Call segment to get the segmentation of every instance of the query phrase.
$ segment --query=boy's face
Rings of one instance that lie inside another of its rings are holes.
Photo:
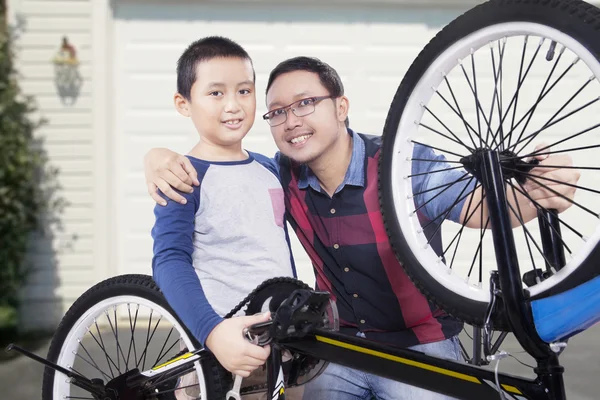
[[[226,58],[215,58],[200,62],[196,69],[196,80],[192,86],[189,101],[179,94],[175,95],[175,104],[177,109],[182,115],[190,117],[203,140],[213,145],[221,147],[237,146],[248,132],[254,123],[256,107],[255,85],[253,79],[253,67],[249,60],[233,57]]]
[[[282,124],[271,128],[271,132],[278,148],[285,155],[300,163],[310,163],[325,154],[337,140],[341,131],[340,126],[347,117],[347,99],[343,96],[339,98],[326,99],[316,102],[312,113],[302,117],[297,117],[290,109],[286,109],[288,119]],[[269,90],[266,98],[268,111],[271,111],[288,105],[301,99],[330,95],[320,81],[318,74],[307,71],[294,71],[283,74],[276,78]]]

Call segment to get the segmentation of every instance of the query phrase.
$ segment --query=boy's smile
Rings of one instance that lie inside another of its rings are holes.
[[[200,144],[199,148],[208,147],[224,156],[228,153],[237,154],[241,152],[241,142],[254,123],[256,108],[256,103],[253,66],[249,60],[235,57],[219,57],[199,62],[196,68],[196,79],[190,90],[190,98],[182,102],[175,99],[177,109],[182,114],[191,118],[200,136]]]

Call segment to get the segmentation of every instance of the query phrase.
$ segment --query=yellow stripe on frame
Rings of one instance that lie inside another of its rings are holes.
[[[505,384],[502,384],[503,389],[511,393],[522,395],[522,392],[517,388],[513,386]]]
[[[316,336],[316,340],[325,343],[362,353],[371,355],[392,361],[393,361],[420,368],[445,375],[471,382],[481,384],[481,381],[475,377],[446,369],[407,359],[395,356],[385,353],[338,341],[320,336]]]
[[[168,361],[163,364],[160,365],[153,368],[151,369],[153,370],[157,370],[162,368],[166,366],[176,362],[180,360],[189,358],[193,356],[193,353],[189,352],[180,356]]]

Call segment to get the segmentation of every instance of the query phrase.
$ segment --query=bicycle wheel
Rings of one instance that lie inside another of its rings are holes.
[[[446,26],[422,51],[403,78],[390,107],[385,126],[379,163],[381,207],[388,235],[400,262],[421,291],[450,313],[471,324],[481,326],[490,300],[488,272],[497,268],[488,217],[479,212],[486,195],[470,196],[481,186],[470,162],[476,154],[492,150],[499,153],[509,206],[519,265],[522,273],[532,272],[539,278],[524,289],[531,300],[569,289],[598,275],[599,250],[598,199],[600,181],[593,174],[600,169],[594,150],[600,147],[597,129],[600,125],[600,40],[600,9],[579,0],[528,1],[494,0],[475,7]],[[571,206],[558,215],[559,229],[553,228],[565,257],[565,266],[554,266],[544,252],[537,218],[529,221],[526,214],[545,210],[542,201],[531,200],[525,179],[549,193],[567,178],[557,179],[556,170],[565,155],[572,158],[573,166],[561,169],[580,175],[579,180],[569,186],[577,191],[574,200],[562,199]],[[535,170],[527,171],[526,163],[532,156],[549,155],[556,165],[544,160]],[[528,198],[532,210],[526,210],[510,199]],[[499,317],[494,322],[496,329],[508,330],[505,320]],[[464,218],[457,223],[447,221],[453,214],[455,219],[461,211]]]
[[[185,348],[191,351],[198,348],[198,343],[183,325],[169,306],[151,277],[143,275],[124,275],[111,278],[96,285],[87,291],[73,304],[60,323],[49,348],[48,359],[63,367],[73,370],[90,379],[102,379],[105,383],[135,368],[145,371],[168,360]],[[195,364],[198,382],[193,388],[183,388],[176,379],[159,384],[147,398],[158,399],[174,399],[174,389],[196,391],[194,395],[203,400],[223,399],[226,391],[227,373],[210,355]],[[70,383],[67,377],[47,367],[43,375],[42,400],[55,400],[68,398],[91,399],[91,395]]]

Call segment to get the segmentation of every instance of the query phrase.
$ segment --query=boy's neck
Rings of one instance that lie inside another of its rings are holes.
[[[200,140],[190,151],[188,154],[196,158],[208,161],[220,162],[227,161],[241,161],[246,160],[249,156],[247,152],[243,150],[241,142],[234,144],[236,145],[226,146],[218,145]]]
[[[351,161],[352,156],[353,142],[352,138],[344,127],[344,132],[331,148],[320,156],[319,158],[309,163],[308,166],[317,178],[323,190],[327,192],[331,198],[339,186],[343,182]]]

